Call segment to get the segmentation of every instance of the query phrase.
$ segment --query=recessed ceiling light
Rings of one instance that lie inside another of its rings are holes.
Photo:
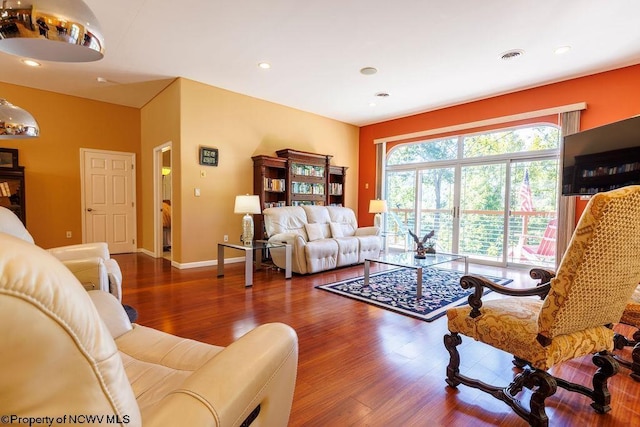
[[[258,65],[259,68],[264,69],[270,69],[271,67],[271,65],[269,63],[265,62],[260,62]]]
[[[523,55],[524,54],[523,50],[516,49],[514,50],[510,50],[500,55],[501,59],[506,60],[511,60],[519,57]]]
[[[560,46],[554,50],[554,53],[557,55],[561,55],[570,51],[571,50],[571,46]]]
[[[31,59],[22,59],[22,62],[26,65],[33,67],[37,67],[42,65],[38,62]]]
[[[377,69],[373,67],[365,67],[361,69],[360,68],[360,73],[364,75],[372,75],[377,73]]]

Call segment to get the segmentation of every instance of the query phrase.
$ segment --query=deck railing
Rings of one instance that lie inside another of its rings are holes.
[[[533,256],[528,252],[522,250],[525,245],[529,250],[539,244],[550,221],[556,217],[555,211],[510,211],[509,220],[507,247],[503,247],[504,219],[504,211],[482,210],[462,210],[461,215],[459,245],[459,252],[475,258],[501,262],[506,250],[508,262],[545,266],[555,266],[555,256]],[[412,209],[391,208],[387,215],[385,232],[387,248],[391,250],[415,250],[415,244],[407,232],[407,228],[415,230],[415,215]],[[448,252],[452,250],[452,236],[453,218],[451,210],[424,209],[419,212],[421,228],[419,236],[435,229],[436,248],[441,251]]]

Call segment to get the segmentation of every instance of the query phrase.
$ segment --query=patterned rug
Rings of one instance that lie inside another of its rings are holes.
[[[315,287],[324,290],[371,304],[393,311],[429,322],[445,314],[447,309],[467,303],[468,295],[472,293],[473,289],[465,290],[460,286],[459,281],[463,273],[455,271],[433,268],[424,268],[423,273],[423,297],[417,301],[416,271],[412,269],[397,269],[371,274],[368,288],[363,287],[365,278],[361,277]],[[500,285],[506,285],[513,280],[482,275],[488,279]]]

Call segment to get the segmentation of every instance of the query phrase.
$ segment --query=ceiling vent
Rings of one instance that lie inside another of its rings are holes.
[[[521,50],[513,50],[505,52],[501,55],[501,59],[507,61],[507,60],[511,60],[519,57],[523,55],[525,51]]]

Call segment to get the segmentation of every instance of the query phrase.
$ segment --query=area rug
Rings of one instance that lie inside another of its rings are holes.
[[[423,297],[418,300],[417,296],[416,271],[412,269],[397,269],[371,274],[368,287],[364,287],[364,278],[360,277],[329,284],[316,286],[316,288],[324,290],[371,304],[396,312],[430,322],[445,314],[447,309],[467,303],[468,296],[472,293],[474,289],[464,290],[459,283],[463,272],[433,268],[425,268],[423,272]],[[482,275],[488,279],[500,285],[506,285],[513,280]]]

